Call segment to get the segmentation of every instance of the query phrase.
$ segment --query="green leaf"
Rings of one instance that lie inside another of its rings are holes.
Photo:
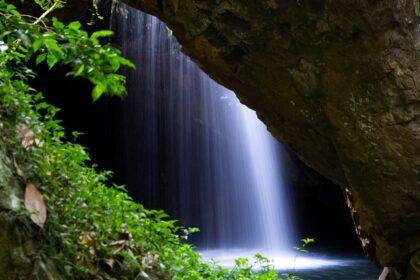
[[[58,59],[52,54],[48,54],[47,57],[47,63],[50,69],[58,62]]]
[[[315,238],[306,238],[301,240],[304,244],[305,245],[315,242]]]
[[[11,12],[16,10],[16,7],[14,5],[10,4],[9,3],[6,7],[6,12],[10,13]]]
[[[12,33],[12,31],[7,31],[3,32],[0,36],[0,40],[3,40],[4,37]]]
[[[11,53],[17,57],[22,58],[26,58],[26,56],[20,52],[16,51],[12,51]]]
[[[42,37],[34,41],[32,45],[34,52],[36,52],[42,47],[44,43],[44,39]]]
[[[106,89],[106,85],[102,83],[98,83],[94,88],[92,91],[92,96],[93,102],[97,101],[99,99]]]
[[[65,27],[64,23],[61,22],[54,17],[53,16],[52,23],[53,27],[58,31],[60,31],[64,29]]]
[[[118,55],[118,59],[121,64],[124,65],[128,66],[130,68],[135,68],[135,64],[134,64],[129,60],[123,57],[119,56]]]
[[[63,51],[62,50],[59,46],[57,41],[56,40],[51,38],[48,38],[44,40],[44,41],[47,47],[50,52],[54,53],[55,56],[59,56],[60,57],[64,55]]]
[[[73,30],[79,30],[81,26],[81,23],[77,21],[73,21],[75,22],[71,22],[68,26],[68,28],[72,29]]]
[[[38,55],[36,59],[36,65],[37,65],[44,61],[46,57],[46,56],[45,52],[44,54]]]
[[[115,33],[109,30],[100,30],[102,31],[97,31],[92,34],[90,38],[95,40],[96,39],[100,37],[106,37],[110,36],[114,34]]]
[[[84,64],[81,64],[78,69],[74,72],[74,76],[80,76],[83,72],[85,67]]]
[[[44,0],[34,0],[34,2],[40,6],[43,10],[47,10],[48,8],[48,1]]]

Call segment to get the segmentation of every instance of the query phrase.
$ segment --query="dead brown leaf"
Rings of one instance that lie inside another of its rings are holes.
[[[115,260],[111,258],[107,259],[105,259],[105,263],[111,268],[109,269],[113,269],[114,268]]]
[[[43,196],[32,183],[28,183],[25,190],[25,199],[24,203],[25,207],[30,213],[30,217],[33,222],[42,228],[46,220],[47,216],[47,211]]]
[[[147,253],[143,258],[141,262],[143,267],[147,269],[151,269],[152,268],[157,264],[159,259],[158,255],[153,254],[149,253]]]
[[[26,124],[17,124],[16,127],[17,133],[20,139],[21,139],[21,143],[22,147],[26,150],[29,150],[30,148],[34,143],[35,142],[34,133]]]
[[[125,245],[125,240],[117,240],[119,241],[114,241],[109,244],[109,246],[112,250],[113,255],[114,254],[117,254],[119,252],[123,249],[124,249]]]
[[[82,245],[83,244],[87,246],[88,246],[94,243],[93,239],[92,238],[89,233],[90,232],[84,232],[81,238]]]

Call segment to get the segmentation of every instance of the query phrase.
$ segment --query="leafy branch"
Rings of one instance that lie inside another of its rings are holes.
[[[47,14],[54,10],[55,9],[60,8],[65,6],[66,2],[65,0],[34,0],[34,2],[40,6],[43,10],[48,11],[49,11]]]
[[[35,20],[33,24],[36,25],[44,18],[54,10],[60,6],[60,1],[55,1],[40,17]]]
[[[101,46],[100,38],[111,36],[113,32],[104,30],[95,32],[89,36],[87,32],[82,30],[80,22],[72,22],[66,25],[53,17],[51,26],[45,25],[49,22],[46,17],[52,10],[59,6],[55,1],[44,14],[32,23],[28,21],[31,17],[21,15],[13,5],[9,5],[5,1],[0,0],[0,12],[2,16],[0,20],[0,44],[4,45],[3,52],[4,58],[15,63],[8,68],[23,65],[34,57],[37,65],[45,61],[51,70],[57,63],[68,66],[71,70],[67,72],[69,76],[86,78],[94,85],[91,98],[95,101],[104,94],[121,96],[126,93],[125,85],[125,77],[117,73],[121,66],[134,68],[134,64],[121,56],[121,52],[107,44]]]
[[[289,272],[284,274],[287,278],[289,280],[301,280],[301,278],[295,275],[295,271],[296,271],[295,267],[296,265],[296,261],[300,253],[307,253],[310,251],[306,250],[306,248],[308,245],[315,242],[315,238],[305,238],[300,240],[302,241],[302,242],[300,246],[294,246],[293,248],[296,252],[296,253],[293,260],[294,266],[292,270],[292,272]]]

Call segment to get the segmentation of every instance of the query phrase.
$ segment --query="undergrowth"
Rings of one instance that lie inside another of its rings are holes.
[[[99,172],[90,163],[89,155],[83,146],[66,141],[64,130],[55,116],[59,109],[47,103],[41,94],[29,86],[28,80],[37,74],[27,67],[28,62],[45,63],[52,69],[56,64],[67,65],[70,76],[81,76],[91,81],[93,85],[92,97],[94,101],[105,93],[116,95],[125,94],[124,77],[116,73],[122,64],[133,68],[131,63],[120,56],[120,52],[108,45],[101,45],[98,38],[111,35],[111,31],[99,31],[89,35],[81,29],[80,23],[74,22],[66,25],[55,19],[49,21],[44,17],[38,19],[22,15],[12,5],[0,0],[0,124],[1,140],[13,158],[16,173],[28,184],[34,186],[42,195],[48,215],[45,222],[31,225],[34,231],[41,231],[44,245],[33,259],[52,260],[60,274],[67,279],[262,279],[281,279],[273,269],[270,260],[257,253],[255,261],[237,259],[234,269],[226,269],[215,263],[203,261],[190,244],[185,243],[187,235],[198,230],[181,228],[162,211],[149,210],[132,200],[123,187],[109,184],[111,172]],[[38,213],[29,213],[22,204],[20,213],[28,220]],[[41,1],[46,11],[53,9],[55,1]],[[294,275],[287,275],[290,280]]]

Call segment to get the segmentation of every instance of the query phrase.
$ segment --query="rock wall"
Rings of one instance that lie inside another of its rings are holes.
[[[222,84],[234,90],[244,103],[255,110],[276,137],[291,147],[306,163],[346,189],[348,200],[363,246],[376,263],[405,275],[411,257],[411,279],[419,278],[420,213],[420,94],[418,86],[420,82],[420,5],[419,1],[389,1],[265,0],[252,1],[218,0],[174,0],[170,1],[138,0],[125,0],[128,4],[155,15],[167,23],[183,46],[184,52],[193,58],[201,68]]]
[[[7,153],[3,143],[0,140],[0,239],[0,271],[1,279],[12,280],[42,279],[51,280],[58,280],[62,278],[56,271],[53,264],[48,264],[36,257],[42,241],[38,233],[40,229],[35,229],[31,221],[25,216],[20,216],[18,213],[24,209],[23,203],[25,183],[18,179],[11,155]]]

